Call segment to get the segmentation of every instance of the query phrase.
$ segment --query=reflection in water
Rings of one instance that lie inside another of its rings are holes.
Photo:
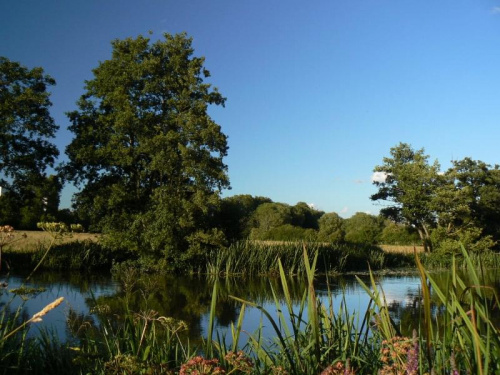
[[[188,337],[196,343],[200,337],[205,336],[214,282],[218,282],[218,289],[216,315],[216,327],[223,333],[228,332],[230,324],[237,320],[241,307],[240,303],[230,298],[231,295],[259,304],[272,313],[276,311],[273,295],[284,305],[284,297],[279,278],[267,277],[241,278],[224,278],[188,277],[128,274],[124,277],[113,279],[107,275],[88,275],[76,273],[68,274],[45,272],[35,276],[26,286],[47,288],[44,292],[32,297],[26,302],[20,297],[8,292],[21,286],[24,279],[18,275],[1,278],[9,283],[9,287],[0,292],[0,310],[11,298],[10,311],[15,311],[19,305],[24,305],[23,312],[26,318],[39,311],[46,305],[61,296],[65,297],[65,307],[50,312],[37,327],[52,327],[63,340],[78,332],[82,327],[98,324],[92,309],[96,308],[107,309],[106,316],[115,317],[126,311],[139,313],[151,310],[157,311],[160,316],[172,317],[186,322],[189,328]],[[403,334],[410,334],[421,313],[420,280],[417,276],[384,276],[377,279],[383,289],[392,318],[401,328]],[[370,299],[353,276],[326,278],[318,278],[315,284],[319,298],[327,305],[332,300],[334,309],[340,309],[341,303],[345,302],[348,312],[364,314]],[[264,327],[264,333],[274,337],[271,328],[258,309],[247,308],[243,325],[245,331],[251,333],[257,329],[262,319]],[[291,297],[297,309],[306,289],[306,279],[291,278],[288,285]],[[489,285],[498,288],[500,273],[491,271],[486,274]],[[449,275],[445,273],[433,276],[445,291],[450,281]],[[434,313],[438,310],[437,301],[434,297]],[[368,277],[361,277],[365,283],[369,282]],[[30,334],[37,334],[36,328]]]

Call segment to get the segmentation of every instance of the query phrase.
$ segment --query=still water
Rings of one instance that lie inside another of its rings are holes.
[[[235,296],[262,306],[275,317],[277,308],[273,296],[274,292],[284,312],[286,308],[279,278],[267,277],[239,278],[221,278],[161,276],[142,276],[132,273],[116,279],[108,275],[68,274],[48,272],[40,272],[28,282],[20,275],[0,275],[0,282],[8,283],[7,287],[0,289],[0,312],[7,306],[10,312],[23,305],[24,319],[28,319],[57,298],[64,297],[64,303],[43,317],[43,321],[32,325],[29,335],[36,335],[40,329],[51,328],[63,341],[72,337],[67,323],[69,318],[82,322],[87,321],[98,324],[92,308],[97,305],[104,305],[118,315],[128,306],[129,310],[138,313],[150,310],[157,311],[160,316],[172,317],[186,322],[189,328],[189,337],[195,341],[206,336],[214,283],[217,283],[216,327],[219,333],[229,335],[231,322],[236,322],[242,305],[229,296]],[[420,280],[417,275],[403,276],[377,276],[377,283],[383,290],[393,318],[404,328],[410,329],[419,313],[420,297]],[[331,298],[335,311],[344,303],[350,313],[364,314],[370,299],[353,275],[326,279],[318,278],[315,283],[317,295],[328,305]],[[275,336],[271,326],[261,311],[247,306],[242,330],[251,334],[263,323],[264,335]],[[296,310],[306,289],[305,279],[291,278],[288,285]],[[37,293],[26,295],[16,295],[13,291],[24,283],[24,287],[41,289]],[[496,271],[490,274],[491,285],[500,279],[500,273]],[[446,283],[446,273],[435,277]],[[368,276],[361,276],[365,283],[369,283]]]

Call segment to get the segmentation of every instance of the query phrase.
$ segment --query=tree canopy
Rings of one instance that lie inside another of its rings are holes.
[[[373,172],[378,172],[385,178],[373,181],[379,191],[371,196],[372,201],[385,201],[387,205],[380,210],[381,214],[393,220],[416,228],[423,242],[424,247],[429,250],[431,246],[430,235],[430,230],[435,221],[435,217],[432,210],[433,198],[440,181],[439,177],[440,165],[436,160],[432,165],[428,161],[429,156],[424,154],[424,149],[414,150],[409,144],[402,143],[390,149],[390,157],[383,157],[383,164],[375,167]]]
[[[0,184],[7,192],[0,201],[0,219],[3,223],[29,229],[33,228],[39,220],[51,213],[50,217],[54,219],[59,201],[60,183],[56,177],[46,177],[46,169],[53,166],[59,152],[55,145],[51,142],[58,128],[50,114],[49,110],[52,104],[49,97],[48,87],[55,85],[55,80],[45,73],[41,67],[29,69],[17,62],[13,62],[4,57],[0,57]]]
[[[384,201],[389,204],[381,210],[381,214],[398,223],[402,223],[417,230],[427,251],[434,246],[445,252],[456,251],[463,245],[472,251],[480,251],[494,247],[500,238],[500,168],[497,164],[493,167],[481,161],[475,161],[469,158],[452,162],[452,167],[442,173],[438,162],[429,163],[423,149],[413,150],[409,144],[401,143],[397,146],[390,149],[391,157],[384,158],[384,164],[376,167],[373,171],[381,173],[383,177],[373,182],[378,188],[378,192],[371,196],[371,200]]]
[[[84,186],[75,198],[75,205],[81,217],[92,223],[93,228],[112,235],[111,239],[117,239],[117,245],[129,247],[155,259],[162,258],[168,263],[194,257],[201,248],[224,240],[213,226],[213,217],[220,201],[219,192],[230,186],[223,158],[228,153],[227,138],[208,114],[209,105],[224,106],[225,98],[210,84],[203,81],[211,75],[204,65],[204,58],[193,56],[192,40],[184,34],[170,35],[164,33],[164,38],[155,42],[143,36],[112,41],[113,52],[110,59],[100,63],[93,71],[94,78],[86,82],[86,92],[78,102],[79,109],[68,114],[75,137],[66,150],[69,160],[63,169],[66,177]]]

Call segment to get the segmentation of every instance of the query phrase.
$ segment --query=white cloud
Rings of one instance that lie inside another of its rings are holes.
[[[364,181],[360,179],[356,179],[355,181],[354,179],[354,183],[359,184],[363,184],[364,182]]]
[[[310,203],[308,204],[309,208],[314,209],[316,209],[316,205],[314,203]]]
[[[377,182],[381,183],[385,182],[388,175],[386,172],[374,172],[371,178],[372,183],[373,182]]]
[[[347,206],[345,206],[345,208],[344,206],[340,212],[342,214],[344,214],[348,212],[349,210]]]
[[[494,7],[490,10],[491,14],[500,14],[500,7],[498,6],[496,7]]]

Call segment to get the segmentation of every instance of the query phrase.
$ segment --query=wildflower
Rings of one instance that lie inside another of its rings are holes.
[[[251,359],[242,351],[238,351],[237,353],[231,351],[226,354],[225,359],[234,369],[231,371],[237,370],[242,373],[249,374],[253,371],[254,365]]]
[[[407,357],[406,372],[407,375],[417,375],[419,371],[419,361],[418,357],[419,351],[419,346],[417,334],[416,330],[413,330],[413,333],[412,346],[408,351]]]
[[[354,375],[355,373],[351,368],[349,359],[347,359],[345,366],[343,362],[339,361],[334,364],[329,366],[322,371],[320,375]]]
[[[410,338],[405,337],[395,336],[389,340],[385,340],[381,343],[383,344],[381,351],[381,360],[384,364],[379,374],[381,375],[404,374],[414,374],[407,371],[407,367],[408,353],[412,347]],[[418,353],[417,355],[417,362],[418,360]],[[417,366],[418,368],[418,361]]]
[[[454,352],[452,352],[450,358],[451,371],[451,375],[459,375],[459,372],[456,365],[455,357]]]
[[[107,374],[116,374],[116,375],[125,373],[126,374],[131,374],[138,373],[140,369],[140,366],[138,362],[136,357],[130,355],[126,355],[118,354],[111,360],[105,363],[104,366]]]
[[[200,356],[197,356],[192,358],[187,362],[180,367],[179,375],[221,375],[225,374],[225,370],[221,367],[218,366],[218,360],[216,359],[207,360]]]
[[[271,374],[274,375],[289,375],[288,371],[284,368],[281,366],[272,366],[271,369]]]

